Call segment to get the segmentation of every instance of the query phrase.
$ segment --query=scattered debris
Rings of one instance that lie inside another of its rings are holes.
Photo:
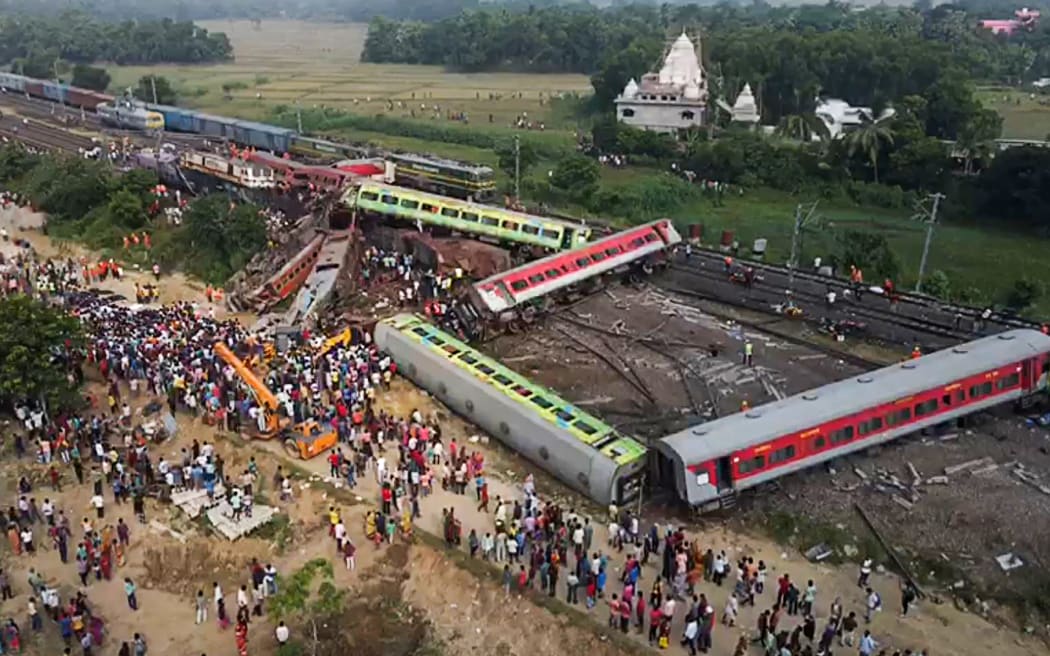
[[[819,562],[824,560],[831,556],[834,552],[826,543],[821,543],[812,547],[805,552],[804,555],[806,559],[812,562]]]
[[[225,499],[207,510],[206,516],[218,533],[232,541],[250,533],[273,519],[278,513],[278,508],[262,505],[253,505],[251,516],[244,516],[234,521],[232,507]]]
[[[944,474],[949,476],[966,470],[980,467],[992,464],[995,461],[990,457],[984,457],[984,458],[972,460],[952,466],[945,467]]]
[[[1015,554],[1011,552],[1007,552],[1007,553],[996,556],[995,559],[1003,571],[1006,572],[1022,567],[1025,563]]]

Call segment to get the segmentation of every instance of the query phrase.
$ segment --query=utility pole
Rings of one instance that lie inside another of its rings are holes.
[[[939,204],[942,199],[946,198],[944,194],[938,192],[928,196],[932,201],[932,208],[927,212],[924,207],[920,204],[920,213],[917,218],[921,218],[927,223],[927,228],[923,250],[919,266],[917,281],[914,292],[919,293],[922,291],[922,285],[925,273],[929,251],[937,219],[937,215]]]
[[[155,105],[159,104],[157,95],[155,79],[157,78],[151,74],[150,79],[151,87],[153,103]]]
[[[514,192],[516,202],[520,202],[520,138],[515,134],[514,141],[515,169]]]
[[[297,131],[299,135],[303,135],[301,104],[299,100],[296,100],[296,109],[297,127]]]
[[[795,272],[799,265],[798,260],[800,256],[802,232],[804,227],[812,217],[818,205],[819,201],[814,201],[810,206],[808,211],[803,216],[803,206],[800,202],[796,207],[791,250],[789,262],[789,272],[788,291],[789,295],[793,293],[793,285],[795,277]]]

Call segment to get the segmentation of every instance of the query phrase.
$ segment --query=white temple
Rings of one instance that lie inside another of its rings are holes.
[[[704,124],[708,94],[707,83],[698,50],[684,32],[669,48],[659,72],[645,74],[640,81],[630,80],[615,101],[618,120],[628,125],[652,131],[671,132]]]
[[[744,88],[738,96],[732,108],[731,115],[732,122],[756,125],[760,120],[760,114],[751,88],[749,84],[745,84]]]

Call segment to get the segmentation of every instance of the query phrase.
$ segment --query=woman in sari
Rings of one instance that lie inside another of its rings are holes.
[[[100,557],[100,567],[102,575],[105,580],[110,580],[112,575],[112,549],[108,546],[102,550]]]
[[[365,517],[365,529],[366,537],[371,540],[374,540],[377,531],[375,511],[369,511]]]
[[[125,552],[124,546],[117,540],[113,540],[112,544],[115,555],[116,563],[118,567],[124,567],[126,563]]]
[[[8,532],[8,537],[12,552],[16,555],[21,555],[22,549],[20,535],[17,526],[13,523],[9,525]]]

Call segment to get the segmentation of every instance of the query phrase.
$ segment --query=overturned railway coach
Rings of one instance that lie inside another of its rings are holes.
[[[549,256],[492,276],[472,285],[471,298],[476,305],[494,315],[588,284],[596,283],[599,276],[624,270],[631,266],[652,264],[663,256],[668,249],[680,243],[682,238],[669,219],[662,219],[638,227],[627,229],[567,251]]]
[[[664,438],[657,444],[659,480],[665,485],[673,485],[679,497],[694,507],[717,507],[740,491],[805,468],[1003,403],[1026,401],[1046,391],[1050,357],[1050,337],[1034,330],[1014,330],[966,343],[699,425]]]
[[[590,240],[592,231],[588,225],[547,217],[536,216],[492,206],[473,203],[401,187],[366,181],[344,199],[353,209],[429,227],[453,231],[504,244],[558,251],[571,249]]]
[[[378,323],[375,330],[375,343],[393,358],[401,373],[435,396],[459,414],[469,419],[567,485],[601,504],[626,503],[638,497],[648,461],[646,447],[565,401],[549,390],[537,385],[437,328],[417,315],[402,314]]]

